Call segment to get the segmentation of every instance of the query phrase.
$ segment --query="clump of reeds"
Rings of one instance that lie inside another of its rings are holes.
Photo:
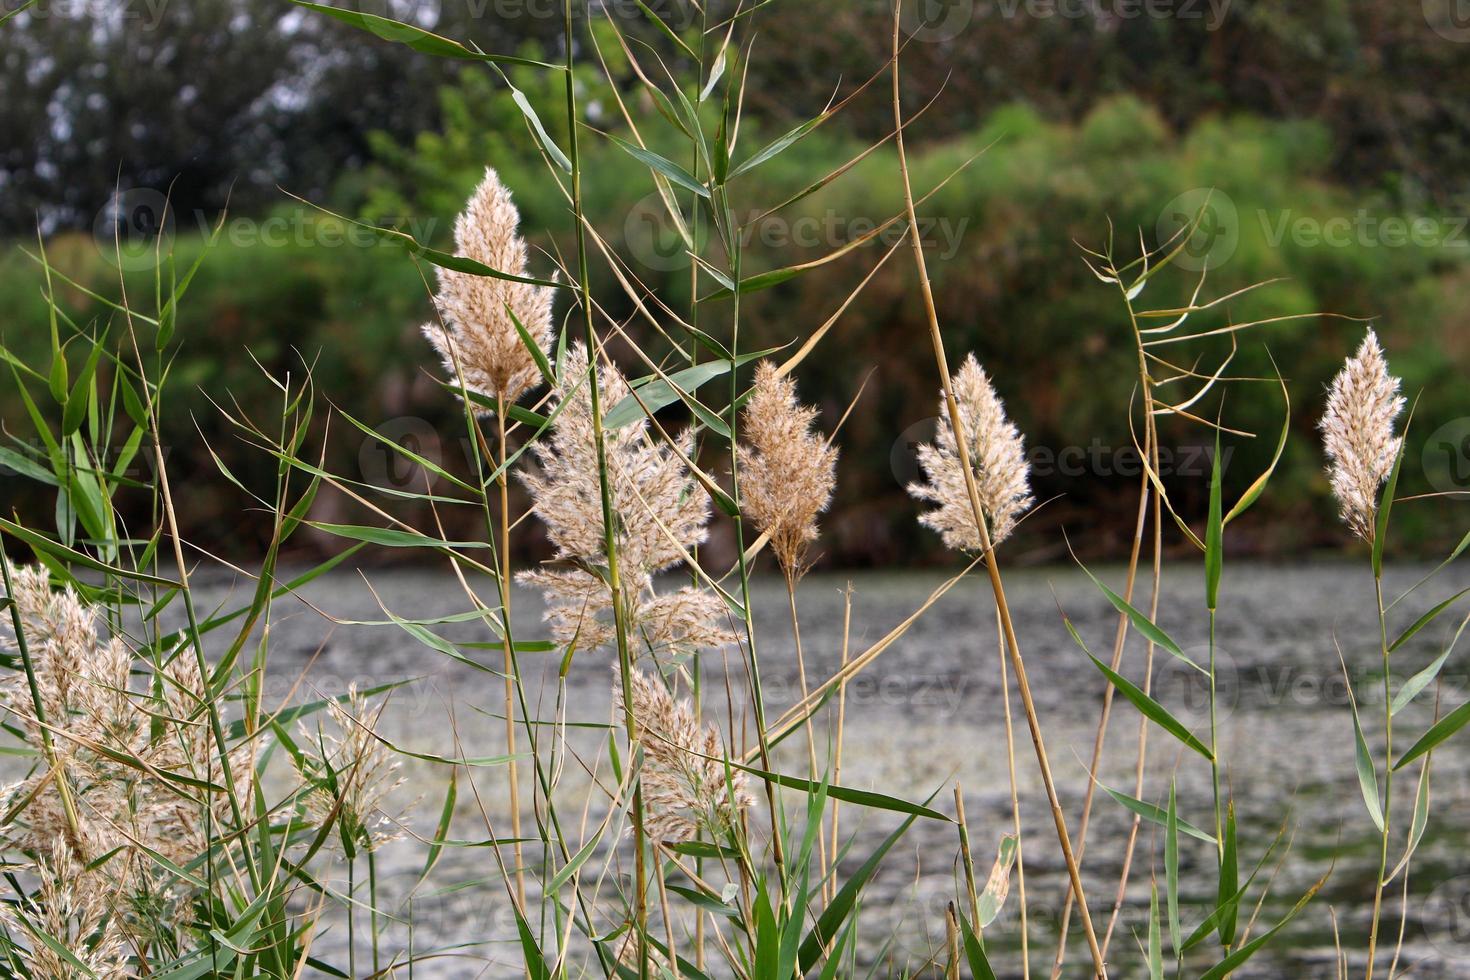
[[[1032,501],[1023,439],[1017,427],[1010,421],[990,379],[973,354],[969,355],[950,381],[966,438],[972,477],[987,524],[992,547],[1007,538]],[[982,538],[975,516],[950,417],[948,399],[940,397],[940,418],[935,443],[918,447],[918,459],[927,480],[913,483],[907,489],[915,498],[938,505],[920,517],[920,523],[940,533],[948,548],[973,552],[982,550]]]
[[[721,599],[710,591],[689,586],[661,592],[654,588],[655,575],[689,559],[691,551],[706,539],[711,502],[682,459],[694,450],[690,435],[674,436],[681,453],[649,436],[647,418],[621,427],[604,430],[605,461],[615,514],[614,541],[622,578],[630,634],[641,637],[649,649],[681,651],[726,645],[733,637],[723,623],[727,613]],[[607,562],[597,445],[593,426],[586,350],[576,345],[568,351],[561,385],[556,392],[559,410],[550,437],[533,445],[540,471],[521,474],[533,505],[564,568],[545,568],[519,573],[518,580],[542,590],[547,599],[546,618],[556,641],[589,650],[613,641],[612,592],[598,569]],[[602,406],[614,406],[629,394],[628,382],[614,365],[603,362],[597,374]]]
[[[1355,354],[1346,362],[1331,384],[1326,411],[1320,422],[1332,490],[1338,502],[1341,518],[1359,538],[1372,541],[1379,504],[1379,492],[1388,477],[1402,440],[1394,431],[1394,424],[1405,405],[1398,378],[1392,376],[1375,333],[1370,328]]]
[[[51,938],[63,937],[68,950],[106,975],[127,943],[143,943],[179,923],[190,888],[171,869],[190,865],[208,850],[225,816],[228,788],[220,787],[210,734],[201,714],[205,690],[193,659],[181,655],[153,673],[153,694],[132,689],[135,657],[121,637],[103,635],[97,607],[85,602],[71,589],[52,590],[46,570],[38,566],[14,570],[12,598],[22,629],[0,625],[0,649],[18,650],[23,637],[33,668],[34,690],[26,674],[13,675],[3,687],[4,704],[42,761],[31,775],[0,789],[0,811],[7,815],[0,837],[25,862],[13,866],[40,879],[39,895],[16,908],[23,918],[28,906]],[[235,792],[246,790],[254,774],[248,744],[234,749]],[[38,939],[27,954],[40,975],[73,975],[47,972],[56,951]]]
[[[540,374],[535,360],[521,337],[516,322],[542,350],[548,345],[552,331],[552,290],[547,287],[440,267],[435,305],[442,320],[425,325],[424,334],[441,354],[447,372],[470,390],[509,404],[539,381]],[[457,254],[509,275],[527,277],[528,247],[518,232],[519,215],[509,191],[493,169],[487,168],[484,178],[455,222]]]
[[[675,843],[691,840],[702,832],[721,838],[734,827],[740,812],[755,802],[748,790],[746,773],[731,767],[719,733],[713,725],[701,725],[689,701],[675,699],[664,682],[640,669],[629,676],[630,702],[625,702],[621,680],[614,685],[615,714],[620,717],[629,703],[643,757],[640,778],[645,809],[645,830],[653,840]]]

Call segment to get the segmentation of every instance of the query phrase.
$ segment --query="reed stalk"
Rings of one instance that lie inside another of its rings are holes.
[[[924,303],[937,370],[941,378],[960,463],[963,472],[989,581],[1001,621],[1006,643],[1052,814],[1060,847],[1081,915],[1096,975],[1104,979],[1107,975],[1106,966],[1085,900],[1083,886],[1054,779],[1006,597],[987,522],[975,483],[968,450],[968,441],[952,387],[935,302],[926,267],[904,145],[899,69],[901,0],[895,0],[892,36],[892,97],[895,121],[895,143],[908,222],[908,229]]]

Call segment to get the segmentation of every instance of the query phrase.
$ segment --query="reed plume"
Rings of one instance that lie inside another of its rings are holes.
[[[399,819],[387,809],[387,800],[403,783],[398,759],[376,735],[377,713],[370,710],[367,701],[354,684],[349,687],[345,705],[334,699],[327,707],[337,733],[328,734],[303,728],[304,741],[317,747],[319,755],[304,755],[298,762],[302,776],[312,788],[306,794],[305,811],[317,826],[335,821],[346,845],[371,852],[399,836]]]
[[[1348,359],[1331,384],[1325,413],[1319,424],[1329,462],[1328,471],[1333,492],[1338,502],[1341,519],[1362,539],[1372,541],[1379,504],[1379,491],[1389,475],[1402,440],[1394,432],[1394,421],[1405,406],[1405,398],[1399,394],[1401,380],[1388,374],[1388,365],[1374,331],[1369,329],[1356,354]]]
[[[32,659],[44,724],[37,714],[25,674],[16,674],[0,690],[0,699],[31,745],[41,746],[48,730],[53,748],[29,776],[0,788],[0,811],[9,815],[0,835],[7,848],[25,858],[21,867],[41,880],[34,916],[53,937],[74,937],[78,944],[67,949],[103,976],[125,975],[107,970],[125,936],[141,941],[180,922],[190,890],[170,867],[190,865],[211,847],[210,828],[224,825],[228,801],[215,770],[214,742],[202,715],[206,690],[193,659],[182,655],[154,672],[149,686],[158,697],[131,690],[135,656],[121,638],[103,635],[97,609],[69,589],[53,591],[44,568],[18,568],[13,575],[13,597]],[[231,752],[238,793],[247,793],[254,774],[250,746],[241,743]],[[49,972],[53,951],[38,943],[32,964],[38,976],[72,976],[74,971]],[[0,651],[19,649],[14,627],[0,624]]]
[[[634,671],[630,676],[631,706],[643,757],[640,779],[646,813],[645,830],[655,840],[674,843],[690,840],[700,832],[721,836],[735,825],[740,811],[754,804],[744,771],[728,767],[719,732],[712,726],[701,726],[688,700],[675,700],[664,683],[642,671]],[[624,711],[622,682],[614,683],[615,711],[620,717]]]
[[[723,623],[727,610],[717,595],[689,586],[661,593],[654,589],[655,575],[682,562],[691,550],[706,539],[710,500],[673,449],[650,438],[645,419],[621,427],[604,429],[605,455],[616,520],[615,537],[630,632],[641,637],[650,649],[687,650],[723,646],[734,639]],[[546,618],[556,641],[586,649],[604,646],[614,638],[611,591],[598,569],[606,564],[598,456],[591,413],[586,351],[579,344],[568,350],[562,384],[555,393],[560,408],[550,436],[533,444],[540,472],[521,476],[560,561],[575,567],[539,569],[521,573],[517,579],[542,591],[547,599]],[[629,385],[614,365],[604,363],[597,371],[601,404],[610,408],[629,394]],[[676,437],[686,455],[694,451],[689,433]]]
[[[69,846],[59,838],[52,842],[46,857],[30,870],[40,877],[35,893],[14,903],[0,903],[0,924],[11,937],[31,936],[29,946],[11,946],[9,951],[18,954],[33,980],[72,980],[80,974],[75,965],[78,961],[93,976],[110,980],[119,980],[136,975],[128,968],[130,948],[115,902],[117,893],[106,866],[93,868],[77,858]],[[40,938],[45,935],[56,947]]]
[[[971,353],[950,381],[968,443],[968,453],[981,506],[987,521],[992,546],[998,545],[1011,533],[1017,520],[1033,502],[1029,487],[1029,469],[1020,432],[1008,418],[988,375]],[[941,397],[938,431],[935,443],[919,446],[918,459],[928,482],[910,484],[908,491],[914,498],[939,505],[920,516],[920,523],[940,533],[945,544],[952,549],[974,552],[983,548],[950,420],[947,400]]]
[[[424,325],[424,334],[440,354],[451,378],[462,378],[467,389],[510,404],[539,381],[540,371],[515,326],[516,319],[540,348],[546,349],[552,333],[552,290],[546,287],[441,268],[437,269],[439,289],[434,301],[442,321]],[[489,168],[455,224],[456,253],[502,272],[526,277],[528,265],[526,243],[518,233],[519,215],[510,193],[493,169]]]
[[[818,537],[816,518],[831,503],[838,450],[811,430],[819,412],[798,402],[794,382],[780,375],[776,365],[764,360],[757,366],[752,392],[744,413],[744,432],[750,444],[739,448],[741,502],[759,530],[769,536],[773,552],[788,578],[799,578],[804,570],[808,545]]]

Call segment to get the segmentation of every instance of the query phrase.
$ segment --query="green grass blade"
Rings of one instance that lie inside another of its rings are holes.
[[[1090,653],[1089,658],[1111,683],[1144,715],[1187,747],[1195,751],[1208,760],[1213,760],[1213,755],[1208,747],[1193,734],[1158,702]]]
[[[1434,748],[1455,734],[1470,721],[1470,701],[1454,710],[1434,725],[1394,764],[1393,769],[1397,771]]]
[[[1168,828],[1168,814],[1164,809],[1115,790],[1099,782],[1100,787],[1119,804],[1130,811],[1153,823]],[[1176,815],[1177,831],[1204,842],[1215,845],[1215,837]]]
[[[862,890],[873,876],[886,855],[912,826],[916,817],[910,816],[878,846],[844,884],[829,904],[825,907],[800,947],[798,961],[802,974],[809,972],[819,960],[825,947],[829,944],[852,913]]]
[[[1208,674],[1206,670],[1187,656],[1179,645],[1161,629],[1147,616],[1127,602],[1102,582],[1085,566],[1078,562],[1079,566],[1118,611],[1130,620],[1135,629],[1152,642],[1163,648],[1178,659],[1203,674]]]
[[[1222,946],[1228,949],[1235,942],[1240,885],[1239,878],[1235,815],[1233,801],[1228,804],[1224,832],[1223,848],[1221,852],[1217,893],[1219,914],[1218,921],[1218,933]]]
[[[469,49],[460,43],[411,25],[378,15],[299,0],[291,0],[300,6],[328,15],[357,28],[368,31],[386,40],[404,44],[417,51],[437,57],[461,60],[516,64],[545,69],[564,70],[562,65],[513,56],[489,54]]]
[[[1422,615],[1396,639],[1392,643],[1389,648],[1390,653],[1394,652],[1463,596],[1470,592],[1469,587],[1444,600]]]
[[[1223,559],[1222,471],[1219,430],[1216,434],[1209,494],[1208,522],[1206,532],[1206,608],[1212,612],[1218,608],[1218,597]]]
[[[1165,823],[1165,847],[1166,899],[1171,948],[1178,955],[1181,948],[1182,929],[1180,919],[1179,886],[1179,836],[1180,824],[1178,814],[1175,782],[1171,779],[1168,807]]]

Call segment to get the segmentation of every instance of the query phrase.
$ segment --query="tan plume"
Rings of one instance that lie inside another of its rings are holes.
[[[997,545],[1011,533],[1017,520],[1032,503],[1029,482],[1029,468],[1020,431],[1006,416],[1004,406],[985,371],[971,353],[952,379],[952,388],[959,410],[973,475],[993,546]],[[917,499],[938,505],[921,516],[920,523],[940,533],[948,548],[977,552],[982,546],[945,399],[941,398],[938,431],[935,443],[920,446],[917,455],[927,481],[912,483],[907,490]]]
[[[1332,490],[1338,502],[1341,516],[1355,534],[1366,540],[1373,540],[1380,489],[1389,476],[1402,439],[1394,433],[1394,423],[1406,403],[1400,392],[1400,380],[1388,374],[1388,365],[1375,333],[1370,328],[1355,355],[1348,359],[1331,384],[1325,413],[1319,424],[1322,432]]]
[[[462,379],[469,390],[512,404],[541,377],[535,359],[522,340],[515,324],[516,319],[542,351],[548,346],[552,332],[552,289],[489,276],[480,276],[440,267],[438,271],[439,291],[434,300],[442,321],[425,325],[424,333],[440,354],[452,380]],[[519,216],[509,191],[490,168],[455,223],[456,254],[511,275],[527,276],[527,245],[518,232]]]

